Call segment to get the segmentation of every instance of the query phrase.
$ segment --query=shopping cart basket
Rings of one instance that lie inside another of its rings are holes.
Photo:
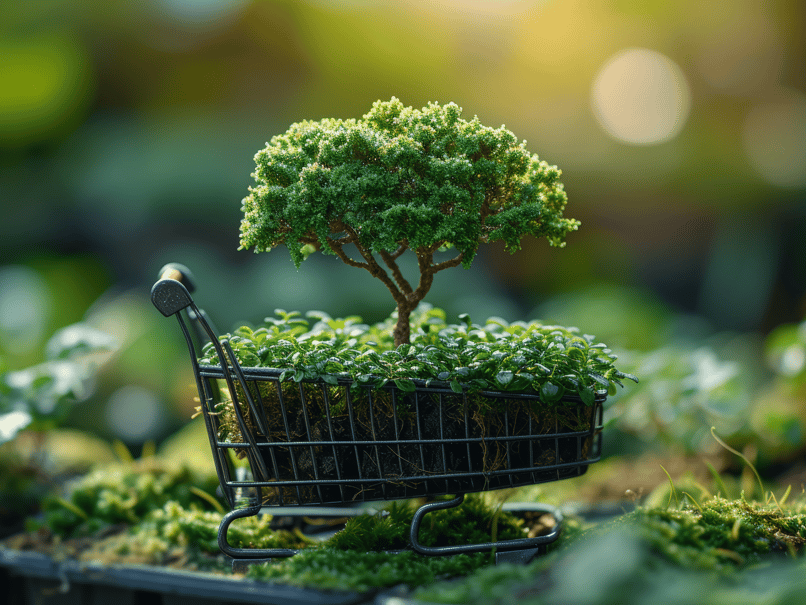
[[[437,386],[416,380],[414,392],[400,390],[392,382],[380,387],[353,385],[353,379],[284,381],[282,369],[241,367],[227,339],[220,339],[206,314],[197,307],[190,294],[194,289],[191,273],[183,265],[171,264],[163,268],[151,294],[154,305],[165,317],[176,316],[188,347],[217,474],[231,511],[221,521],[218,538],[221,550],[235,561],[293,556],[297,550],[236,548],[227,543],[227,529],[234,520],[267,511],[295,511],[309,515],[311,507],[346,507],[367,502],[417,498],[426,500],[450,494],[454,498],[426,502],[415,511],[410,533],[410,548],[423,555],[445,555],[496,550],[498,560],[527,560],[559,536],[563,517],[555,507],[536,505],[531,508],[554,516],[554,528],[547,534],[531,538],[442,546],[425,546],[418,539],[420,525],[426,513],[460,505],[465,494],[555,481],[582,475],[601,455],[602,406],[607,394],[598,392],[592,407],[572,397],[551,409],[538,405],[539,395],[502,392],[456,393],[447,385]],[[220,413],[222,406],[230,406],[235,418],[237,439],[222,437]],[[220,364],[199,364],[201,342],[211,341]],[[469,398],[485,398],[491,411],[482,421],[470,411]],[[248,473],[233,466],[233,455],[248,461]]]

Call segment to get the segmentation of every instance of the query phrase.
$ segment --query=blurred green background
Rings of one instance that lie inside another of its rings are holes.
[[[736,442],[751,442],[768,427],[772,446],[798,452],[803,448],[804,351],[806,331],[793,328],[806,314],[806,17],[801,0],[636,1],[464,0],[373,2],[366,0],[145,0],[141,2],[45,0],[1,3],[0,18],[0,355],[11,372],[37,363],[53,330],[83,319],[117,337],[121,346],[92,384],[92,398],[72,411],[69,424],[123,439],[136,449],[146,439],[160,440],[187,422],[195,404],[191,371],[177,327],[154,310],[147,295],[159,268],[170,260],[187,264],[198,278],[198,301],[225,331],[243,322],[256,323],[278,307],[381,320],[393,309],[382,283],[329,257],[314,255],[296,272],[285,250],[259,255],[237,251],[241,201],[251,183],[254,153],[301,118],[361,117],[376,99],[400,98],[406,105],[455,102],[489,126],[505,125],[542,158],[561,167],[570,202],[566,214],[583,222],[562,251],[531,240],[513,257],[496,244],[481,249],[473,268],[440,274],[427,301],[446,309],[451,319],[466,311],[478,322],[491,315],[577,325],[624,352],[625,363],[645,380],[629,399],[615,400],[613,409],[623,415],[621,448],[628,449],[629,435],[645,445],[660,436],[699,452],[713,422]],[[770,414],[751,424],[761,401]]]

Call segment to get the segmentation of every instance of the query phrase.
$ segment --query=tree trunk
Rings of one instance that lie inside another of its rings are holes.
[[[402,302],[398,302],[397,310],[398,318],[393,332],[394,340],[394,344],[396,348],[402,344],[406,343],[406,344],[410,343],[410,315],[414,307],[408,302],[408,301],[404,303]]]

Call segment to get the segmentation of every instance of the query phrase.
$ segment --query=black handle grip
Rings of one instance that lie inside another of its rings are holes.
[[[152,303],[164,316],[169,317],[191,305],[193,301],[189,293],[195,290],[195,282],[191,272],[183,265],[176,263],[169,263],[160,270],[160,279],[153,286],[151,292]]]

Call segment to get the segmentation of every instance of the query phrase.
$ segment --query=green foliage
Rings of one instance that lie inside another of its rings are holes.
[[[794,553],[801,550],[806,540],[806,517],[801,509],[783,511],[776,507],[747,502],[743,499],[731,500],[715,497],[697,507],[676,509],[640,509],[621,518],[618,523],[635,528],[652,549],[669,561],[684,568],[716,571],[730,574],[736,569],[760,562],[763,556],[776,551]]]
[[[64,497],[54,495],[46,499],[43,504],[46,525],[55,533],[62,536],[86,535],[108,526],[120,523],[131,524],[139,523],[153,511],[161,508],[171,501],[185,508],[194,506],[206,511],[213,508],[213,504],[193,493],[195,488],[200,488],[209,493],[214,493],[219,481],[213,476],[202,477],[184,467],[179,469],[170,468],[148,458],[132,463],[105,466],[83,476],[69,487],[69,493]]]
[[[46,352],[47,360],[43,363],[20,371],[4,371],[0,362],[0,444],[11,440],[22,430],[27,428],[42,430],[56,426],[63,421],[72,403],[85,399],[88,393],[87,383],[97,367],[99,355],[117,348],[113,338],[84,324],[74,324],[56,332],[47,343]]]
[[[306,550],[289,559],[277,563],[251,566],[247,577],[258,580],[328,590],[346,590],[364,592],[374,589],[404,584],[412,588],[429,584],[438,579],[467,575],[489,563],[489,556],[484,554],[460,555],[449,557],[423,557],[409,550],[401,553],[348,551],[327,548]]]
[[[578,329],[543,325],[537,322],[507,322],[499,318],[491,318],[483,325],[473,324],[468,318],[460,324],[447,324],[444,311],[421,304],[412,316],[412,342],[395,348],[392,332],[395,316],[373,326],[364,325],[358,317],[334,319],[319,311],[307,314],[318,321],[312,326],[298,314],[277,310],[275,318],[266,318],[266,325],[254,330],[245,326],[221,338],[229,340],[240,364],[247,367],[268,367],[281,369],[283,378],[297,380],[321,380],[333,384],[342,381],[358,385],[382,386],[392,380],[402,390],[414,389],[413,379],[431,385],[449,386],[456,391],[494,390],[516,392],[538,392],[546,404],[558,403],[565,394],[577,395],[590,406],[597,392],[613,389],[625,378],[637,379],[614,368],[616,357],[604,344],[595,343],[593,335],[580,335]],[[214,348],[209,343],[203,350],[202,364],[219,364]]]
[[[483,543],[492,541],[524,538],[523,524],[512,515],[489,506],[479,496],[469,495],[461,506],[432,512],[428,514],[421,526],[419,540],[427,546],[446,546],[465,543]],[[382,515],[364,515],[349,519],[344,530],[338,533],[328,541],[328,546],[341,550],[374,551],[404,549],[408,546],[409,532],[415,510],[410,501],[395,501],[390,504]]]
[[[801,386],[806,385],[806,320],[798,325],[790,324],[785,324],[778,327],[768,336],[765,346],[765,352],[769,365],[777,375]]]
[[[200,510],[195,504],[188,508],[174,500],[170,500],[161,507],[150,511],[141,522],[132,527],[130,534],[135,541],[153,538],[162,538],[167,545],[176,545],[187,548],[196,548],[207,554],[218,554],[220,551],[218,543],[218,531],[222,516],[219,512]],[[271,516],[265,515],[246,518],[231,525],[227,533],[228,542],[235,548],[272,548],[295,549],[302,548],[307,542],[289,530],[274,530],[270,528]]]
[[[460,264],[469,269],[480,244],[501,240],[511,253],[519,249],[522,236],[545,237],[552,246],[563,246],[566,235],[580,226],[578,220],[562,218],[567,201],[558,169],[537,158],[504,127],[493,129],[461,118],[461,109],[453,103],[441,106],[435,102],[420,110],[405,107],[396,97],[387,102],[378,101],[362,119],[307,121],[293,124],[285,134],[274,137],[256,156],[255,185],[243,202],[240,247],[260,252],[285,244],[296,267],[315,249],[337,256],[348,265],[366,269],[390,290],[399,310],[395,346],[409,341],[408,315],[427,294],[437,272]],[[396,260],[408,250],[416,255],[420,282],[412,286],[404,276]],[[456,255],[445,260],[434,255],[452,248]],[[349,245],[355,246],[361,258],[352,258],[344,248]]]
[[[748,410],[751,405],[751,390],[748,384],[748,368],[735,361],[725,359],[720,349],[702,344],[695,347],[675,343],[660,347],[647,353],[631,351],[620,352],[619,363],[627,371],[641,376],[641,384],[617,395],[609,400],[607,414],[613,418],[613,427],[624,434],[637,437],[645,442],[659,443],[667,447],[692,453],[705,451],[712,441],[708,428],[715,425],[723,435],[731,436],[746,427]]]
[[[757,396],[751,420],[751,425],[761,444],[762,455],[773,460],[777,458],[790,459],[803,451],[806,431],[806,321],[799,324],[784,324],[772,331],[766,340],[763,352],[772,375]]]
[[[428,584],[439,578],[465,575],[491,564],[493,557],[488,553],[479,553],[449,557],[423,557],[411,551],[394,554],[379,551],[405,549],[408,545],[408,535],[414,512],[413,504],[405,502],[394,502],[380,515],[364,515],[350,519],[343,530],[331,538],[320,548],[310,549],[286,561],[252,568],[249,576],[258,579],[320,588],[364,591],[374,588],[405,584],[412,587]],[[511,515],[490,506],[477,496],[470,496],[458,507],[430,512],[423,521],[418,539],[427,546],[441,546],[523,538],[525,533],[522,522]]]
[[[483,569],[459,581],[437,583],[420,589],[414,595],[419,602],[488,604],[521,603],[541,604],[584,603],[591,605],[635,605],[651,602],[690,604],[702,603],[705,594],[709,603],[788,603],[801,601],[804,560],[786,560],[780,555],[801,553],[806,539],[806,516],[801,505],[784,512],[766,505],[713,498],[698,508],[642,508],[596,527],[560,537],[562,545],[547,557],[538,559],[526,566],[499,566]],[[773,559],[776,565],[766,565]]]
[[[331,240],[346,230],[355,232],[359,244],[374,253],[385,251],[393,254],[404,241],[411,250],[451,246],[463,254],[462,264],[470,266],[480,241],[502,240],[510,250],[517,250],[522,235],[546,236],[552,245],[562,245],[565,235],[579,226],[577,221],[561,218],[567,199],[559,179],[560,171],[529,153],[510,131],[482,126],[476,117],[469,122],[461,118],[461,109],[453,103],[441,106],[435,102],[418,111],[393,98],[387,102],[378,101],[361,120],[324,119],[293,124],[285,134],[276,136],[256,156],[256,185],[244,201],[241,246],[263,252],[285,243],[296,265],[304,260],[303,245],[311,244],[328,253],[336,253]]]

